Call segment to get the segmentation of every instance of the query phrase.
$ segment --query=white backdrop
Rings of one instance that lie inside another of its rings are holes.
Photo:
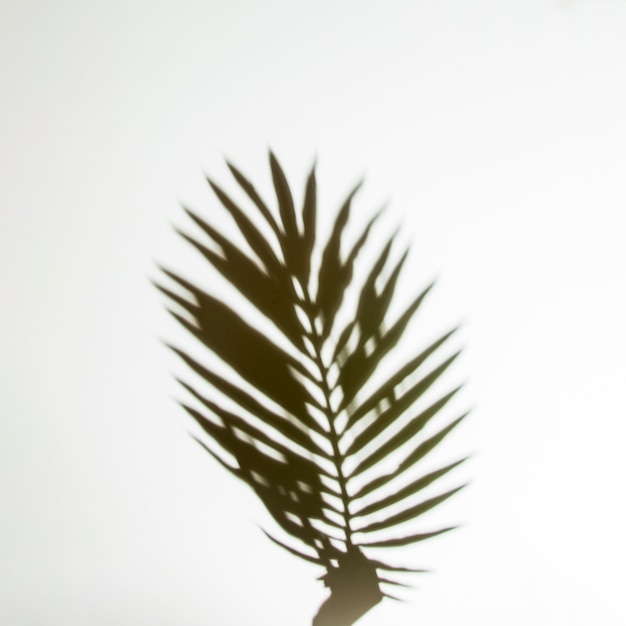
[[[349,187],[364,174],[367,185],[357,205],[368,213],[390,198],[390,224],[401,223],[403,240],[414,244],[404,285],[410,292],[438,275],[418,336],[463,320],[464,355],[449,379],[470,380],[461,403],[475,408],[469,421],[447,442],[446,455],[475,454],[460,475],[473,483],[429,519],[462,524],[461,529],[396,556],[396,560],[437,570],[419,578],[403,605],[386,601],[362,619],[362,625],[623,625],[624,434],[626,211],[626,3],[619,0],[343,0],[63,1],[1,0],[0,5],[0,263],[2,372],[0,462],[0,622],[11,626],[308,624],[325,594],[314,569],[268,543],[256,525],[272,525],[250,491],[230,478],[189,438],[190,423],[174,402],[181,394],[171,374],[184,371],[158,339],[179,337],[150,281],[157,261],[185,269],[196,261],[175,236],[171,224],[184,224],[180,201],[206,212],[215,207],[202,172],[230,186],[223,158],[231,158],[263,189],[269,189],[267,148],[274,148],[299,196],[307,169],[317,156],[322,215],[330,216]]]

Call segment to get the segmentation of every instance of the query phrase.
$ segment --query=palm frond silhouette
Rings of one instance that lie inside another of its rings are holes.
[[[371,557],[373,549],[406,546],[452,530],[452,526],[416,533],[406,525],[455,494],[463,485],[426,498],[422,491],[463,462],[465,458],[417,476],[411,470],[461,422],[466,413],[427,435],[422,432],[459,390],[459,386],[416,410],[416,404],[456,359],[458,352],[431,365],[454,330],[442,335],[379,382],[372,382],[384,358],[394,350],[432,285],[417,294],[399,316],[389,323],[389,309],[407,253],[394,263],[390,261],[395,235],[388,239],[356,284],[355,263],[364,250],[378,215],[365,224],[352,244],[347,245],[347,226],[357,185],[340,208],[326,242],[318,240],[315,166],[308,177],[301,211],[297,209],[284,173],[272,152],[269,158],[278,211],[273,212],[238,168],[228,164],[234,179],[254,209],[254,220],[216,182],[208,181],[226,213],[230,214],[246,245],[238,246],[198,214],[186,209],[202,237],[180,233],[225,280],[252,306],[246,315],[174,272],[161,268],[167,279],[157,286],[171,302],[170,312],[183,327],[232,369],[232,376],[206,366],[183,350],[172,348],[211,390],[208,394],[181,380],[194,403],[181,403],[208,437],[198,441],[222,466],[253,489],[286,536],[266,535],[292,554],[325,568],[322,579],[331,592],[313,620],[314,626],[345,626],[354,622],[387,595],[388,585],[401,585],[397,572],[424,571],[400,567]],[[344,322],[348,289],[356,292],[353,316]],[[273,323],[276,338],[258,328],[259,315]]]

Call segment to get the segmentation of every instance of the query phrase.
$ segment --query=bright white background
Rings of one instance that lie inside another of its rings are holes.
[[[386,601],[362,619],[362,625],[623,625],[625,424],[624,384],[626,231],[626,3],[619,0],[345,0],[61,1],[1,0],[0,5],[0,181],[1,407],[0,622],[9,626],[306,625],[325,596],[314,569],[267,542],[256,524],[272,525],[248,489],[226,476],[189,437],[190,424],[174,401],[180,394],[171,374],[183,370],[158,341],[178,336],[150,282],[158,260],[183,269],[195,260],[174,237],[171,223],[183,224],[180,201],[209,212],[216,206],[201,176],[204,171],[230,186],[223,157],[231,158],[263,188],[268,189],[267,147],[276,150],[299,197],[307,169],[317,156],[322,212],[328,218],[349,186],[364,174],[368,183],[358,204],[366,213],[390,198],[390,222],[402,222],[404,241],[415,244],[404,286],[411,291],[438,275],[421,334],[462,320],[465,354],[450,378],[470,380],[462,402],[476,410],[448,443],[446,455],[475,454],[462,476],[473,484],[431,518],[464,525],[454,533],[395,556],[396,561],[434,568],[401,605]]]

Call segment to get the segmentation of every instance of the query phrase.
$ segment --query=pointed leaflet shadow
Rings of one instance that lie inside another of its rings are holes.
[[[182,405],[209,438],[198,442],[226,469],[253,488],[283,532],[295,540],[295,547],[265,532],[268,538],[291,553],[325,569],[322,579],[331,592],[314,619],[313,626],[349,626],[386,596],[383,586],[403,584],[380,573],[421,572],[378,561],[367,555],[370,549],[404,546],[447,532],[451,527],[420,533],[396,531],[455,494],[462,486],[422,500],[418,494],[465,460],[460,460],[416,478],[408,472],[463,420],[465,413],[425,439],[421,432],[459,390],[454,389],[415,413],[414,406],[451,365],[458,352],[437,365],[428,365],[455,330],[442,335],[376,386],[370,380],[385,356],[394,349],[432,286],[419,293],[393,323],[388,323],[388,312],[407,253],[391,268],[389,260],[395,236],[390,237],[369,267],[358,291],[355,316],[342,326],[339,320],[347,289],[354,283],[354,265],[370,236],[377,215],[368,222],[350,247],[344,240],[357,185],[340,208],[327,242],[316,242],[317,187],[314,168],[308,177],[302,209],[298,214],[285,175],[274,155],[270,153],[270,166],[278,208],[277,217],[238,168],[228,164],[232,174],[265,224],[268,237],[216,183],[208,181],[225,211],[232,217],[246,244],[242,250],[196,213],[186,210],[205,242],[183,232],[179,234],[293,346],[289,353],[228,304],[170,270],[162,268],[164,282],[156,285],[172,304],[171,313],[186,330],[230,367],[235,375],[221,375],[182,350],[172,347],[190,369],[219,394],[204,395],[195,387],[181,381],[194,402]],[[317,244],[322,256],[316,276],[312,276],[312,255]],[[393,471],[382,470],[392,454],[396,465]]]

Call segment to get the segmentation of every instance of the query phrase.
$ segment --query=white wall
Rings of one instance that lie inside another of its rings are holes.
[[[298,193],[316,155],[322,205],[330,216],[344,193],[364,173],[368,184],[358,206],[368,211],[390,197],[390,223],[402,222],[404,239],[414,243],[408,287],[439,277],[422,330],[463,320],[465,353],[453,376],[470,379],[463,401],[476,407],[472,417],[448,444],[447,454],[476,453],[465,473],[473,485],[431,518],[464,523],[462,529],[410,551],[404,561],[435,569],[402,604],[385,603],[362,619],[363,624],[581,625],[623,623],[621,564],[625,554],[623,492],[625,300],[626,3],[616,0],[261,1],[3,1],[0,5],[0,287],[3,296],[0,347],[2,374],[0,459],[3,512],[0,516],[0,622],[13,626],[307,624],[325,594],[312,569],[269,543],[257,528],[268,516],[247,490],[224,474],[187,435],[191,426],[173,400],[181,395],[170,373],[183,371],[158,340],[178,336],[150,282],[157,260],[180,266],[192,259],[173,233],[170,223],[183,224],[180,200],[205,212],[216,206],[202,177],[203,171],[228,184],[224,155],[238,163],[262,188],[268,189],[267,147],[275,149]]]

